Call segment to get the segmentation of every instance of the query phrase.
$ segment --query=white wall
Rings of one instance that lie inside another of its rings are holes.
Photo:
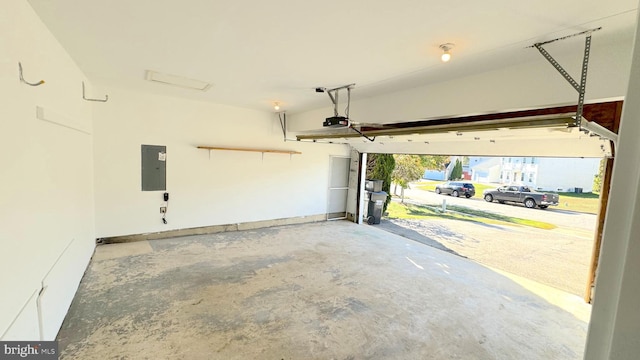
[[[330,155],[349,156],[349,147],[342,145],[327,145],[283,141],[282,131],[276,114],[207,103],[140,93],[117,88],[103,88],[100,93],[109,93],[110,101],[94,108],[96,230],[98,238],[206,226],[324,214],[326,213]],[[141,192],[141,144],[167,146],[167,191],[171,194],[166,225],[162,224],[159,208],[162,204],[162,191]],[[247,152],[197,150],[198,145],[277,149],[302,151],[302,155],[266,154]]]
[[[0,118],[0,163],[4,164],[0,177],[0,220],[0,290],[0,338],[28,340],[53,339],[59,329],[95,246],[96,237],[132,234],[201,226],[322,214],[326,211],[329,155],[350,155],[346,146],[283,142],[279,124],[274,114],[129,92],[125,90],[96,88],[92,85],[24,0],[0,1]],[[161,192],[140,192],[140,144],[155,144],[168,146],[168,190],[171,194],[167,226],[160,223]],[[299,150],[304,154],[295,156],[238,152],[211,152],[196,149],[195,145],[218,145]],[[111,99],[106,103],[92,103],[82,100],[81,82],[86,81],[88,94],[98,97],[108,93]],[[46,83],[38,88],[19,83],[18,61],[23,63],[25,79],[34,82],[44,79]],[[42,113],[39,119],[36,115],[38,107]]]
[[[0,111],[0,163],[3,167],[0,176],[0,337],[4,340],[19,339],[26,340],[53,339],[56,335],[94,248],[93,183],[92,137],[91,132],[92,105],[81,99],[81,83],[85,78],[75,64],[24,0],[0,1]],[[47,83],[38,87],[31,87],[19,82],[18,61],[24,66],[24,78],[34,83],[43,78]],[[61,123],[65,126],[37,119],[36,112],[37,105],[44,110],[45,118]]]
[[[598,174],[600,159],[592,158],[536,158],[537,168],[537,174],[535,180],[535,187],[547,191],[573,191],[574,187],[582,188],[584,192],[592,192],[594,176]]]
[[[597,275],[591,320],[588,334],[585,359],[589,360],[612,359],[637,359],[640,352],[640,308],[639,304],[640,292],[640,209],[640,143],[638,139],[640,135],[640,31],[636,30],[633,63],[629,76],[630,82],[624,105],[612,178],[611,190],[604,229],[601,253]]]
[[[513,110],[564,104],[577,104],[578,94],[564,79],[540,54],[536,61],[443,82],[430,84],[385,95],[363,98],[358,91],[358,85],[352,92],[351,117],[356,121],[372,123],[383,122],[398,122],[432,118]],[[628,80],[628,73],[630,66],[632,37],[609,38],[597,33],[593,34],[586,93],[586,101],[624,96]],[[575,79],[579,79],[581,62],[583,55],[583,47],[570,46],[565,52],[561,41],[548,50],[572,75]],[[332,107],[328,106],[324,108],[292,115],[291,130],[302,131],[320,128],[323,120],[332,113]],[[522,50],[536,52],[533,48]]]

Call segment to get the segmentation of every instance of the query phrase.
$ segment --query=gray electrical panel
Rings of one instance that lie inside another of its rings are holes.
[[[142,191],[162,191],[166,190],[166,146],[148,145],[141,145],[141,167]]]

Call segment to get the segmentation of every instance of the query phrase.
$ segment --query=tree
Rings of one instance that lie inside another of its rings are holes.
[[[438,170],[440,171],[444,169],[446,163],[448,162],[449,156],[439,155],[420,155],[419,157],[421,161],[423,168],[429,170]]]
[[[601,194],[602,189],[602,180],[604,176],[605,167],[606,161],[604,158],[600,160],[598,175],[597,173],[594,177],[593,184],[593,188],[592,192]]]
[[[401,187],[401,202],[404,202],[404,190],[408,187],[410,182],[421,178],[424,172],[424,168],[420,157],[415,155],[394,155],[395,163],[395,168],[392,174],[392,178],[394,182]]]
[[[449,180],[455,180],[462,179],[462,163],[457,159],[453,169],[449,177]]]
[[[393,155],[389,154],[368,154],[367,169],[366,175],[367,179],[383,180],[382,190],[388,193],[387,198],[383,207],[383,214],[386,210],[391,198],[390,188],[392,180],[392,174],[395,167],[395,161]]]

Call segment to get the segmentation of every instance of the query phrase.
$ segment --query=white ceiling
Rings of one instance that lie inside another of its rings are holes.
[[[328,99],[313,92],[316,86],[333,87],[356,82],[355,96],[366,97],[479,72],[540,58],[536,50],[524,48],[534,43],[601,26],[597,36],[603,39],[634,31],[638,0],[539,0],[533,1],[487,0],[438,1],[420,0],[379,1],[365,0],[324,0],[320,1],[282,0],[262,1],[254,0],[29,0],[32,6],[92,82],[270,111],[273,101],[279,101],[285,110],[295,112],[328,105]],[[207,92],[170,87],[144,80],[146,69],[214,83]],[[445,64],[439,61],[439,45],[448,42],[455,43],[452,60]],[[577,38],[572,45],[582,46],[583,38]]]

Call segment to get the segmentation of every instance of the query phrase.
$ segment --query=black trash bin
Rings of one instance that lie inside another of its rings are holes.
[[[367,216],[367,224],[380,224],[384,204],[387,198],[387,193],[383,191],[369,193],[369,198]]]

